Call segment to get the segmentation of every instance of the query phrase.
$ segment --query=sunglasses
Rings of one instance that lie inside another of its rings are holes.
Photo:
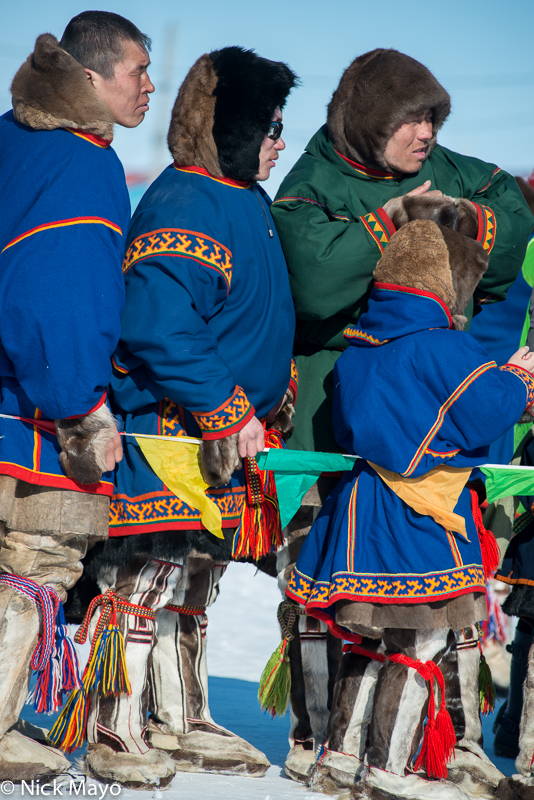
[[[267,133],[267,137],[276,142],[281,137],[283,129],[283,123],[280,121],[272,121]]]

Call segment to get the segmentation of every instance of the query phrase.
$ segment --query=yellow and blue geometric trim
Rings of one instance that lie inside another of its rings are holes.
[[[534,401],[534,377],[526,370],[518,366],[510,364],[506,364],[499,368],[502,371],[511,373],[517,376],[524,384],[527,390],[527,401],[525,407],[527,409]]]
[[[482,365],[472,372],[457,388],[440,408],[437,418],[427,435],[416,452],[406,471],[402,474],[407,477],[412,474],[423,457],[426,450],[431,441],[438,431],[443,423],[446,413],[454,403],[478,377],[488,370],[497,367],[496,362],[492,361]]]
[[[382,207],[375,211],[361,216],[360,218],[366,229],[377,245],[381,254],[383,253],[389,241],[396,230],[388,215]]]
[[[469,592],[486,592],[486,582],[482,565],[476,564],[459,566],[448,570],[423,574],[359,574],[348,571],[333,574],[331,581],[314,581],[295,568],[289,580],[287,594],[310,608],[317,607],[326,607],[342,599],[346,599],[359,602],[377,602],[385,604],[431,602],[448,599]]]
[[[152,257],[167,256],[188,258],[218,272],[223,278],[229,292],[232,276],[232,254],[230,250],[214,239],[202,233],[178,228],[168,228],[155,230],[142,235],[133,240],[128,248],[123,265],[124,275],[137,262]]]
[[[253,417],[255,410],[249,401],[242,387],[236,386],[233,394],[227,401],[214,411],[206,412],[192,412],[194,417],[202,432],[205,440],[217,439],[238,432]]]
[[[5,246],[2,252],[4,252],[9,248],[18,243],[26,238],[38,233],[56,228],[65,227],[82,224],[100,224],[110,228],[122,236],[122,231],[120,227],[114,223],[104,218],[96,217],[77,217],[43,224],[27,231],[14,239]]]

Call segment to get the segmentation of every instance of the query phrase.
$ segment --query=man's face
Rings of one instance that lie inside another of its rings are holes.
[[[282,138],[275,141],[267,136],[265,136],[260,149],[259,158],[259,171],[255,177],[255,181],[264,181],[269,178],[271,169],[275,166],[275,162],[278,158],[278,153],[284,149],[286,145]],[[280,108],[276,108],[272,122],[282,122],[282,114]]]
[[[149,99],[148,95],[154,91],[154,86],[151,82],[147,71],[150,61],[148,54],[145,50],[131,40],[124,40],[124,55],[121,61],[116,65],[113,78],[106,80],[96,72],[85,69],[87,74],[100,98],[105,101],[112,111],[115,123],[127,128],[137,127],[143,120],[148,108]]]
[[[395,128],[386,146],[384,153],[384,158],[390,170],[406,173],[413,173],[419,171],[428,154],[428,144],[432,137],[432,114],[430,109],[426,109],[421,112],[408,117],[399,125]]]

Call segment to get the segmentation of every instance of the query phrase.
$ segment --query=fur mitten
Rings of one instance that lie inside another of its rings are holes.
[[[238,450],[238,442],[239,434],[238,433],[212,440],[202,440],[200,447],[200,455],[202,476],[208,485],[212,487],[224,486],[229,482],[233,472],[241,467],[242,463]]]
[[[445,195],[439,196],[418,195],[414,196],[405,195],[391,199],[384,205],[384,209],[397,230],[411,221],[423,219],[432,221],[463,234],[469,238],[476,239],[478,230],[478,218],[476,210],[470,201],[463,198],[453,198]]]
[[[55,420],[57,437],[62,450],[59,458],[61,466],[70,478],[84,484],[92,484],[98,482],[107,469],[105,461],[106,449],[117,433],[114,417],[106,405],[102,405],[94,412],[82,417]]]
[[[286,393],[286,400],[270,427],[280,431],[285,442],[289,439],[295,427],[292,418],[295,412],[294,405],[294,398],[292,392],[288,389]]]

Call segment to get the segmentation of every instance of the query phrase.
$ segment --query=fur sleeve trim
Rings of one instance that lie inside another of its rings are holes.
[[[255,409],[249,401],[244,391],[240,386],[236,386],[233,394],[228,400],[215,410],[206,412],[192,412],[194,417],[202,432],[202,439],[207,440],[218,439],[239,432],[252,418],[255,413]]]

